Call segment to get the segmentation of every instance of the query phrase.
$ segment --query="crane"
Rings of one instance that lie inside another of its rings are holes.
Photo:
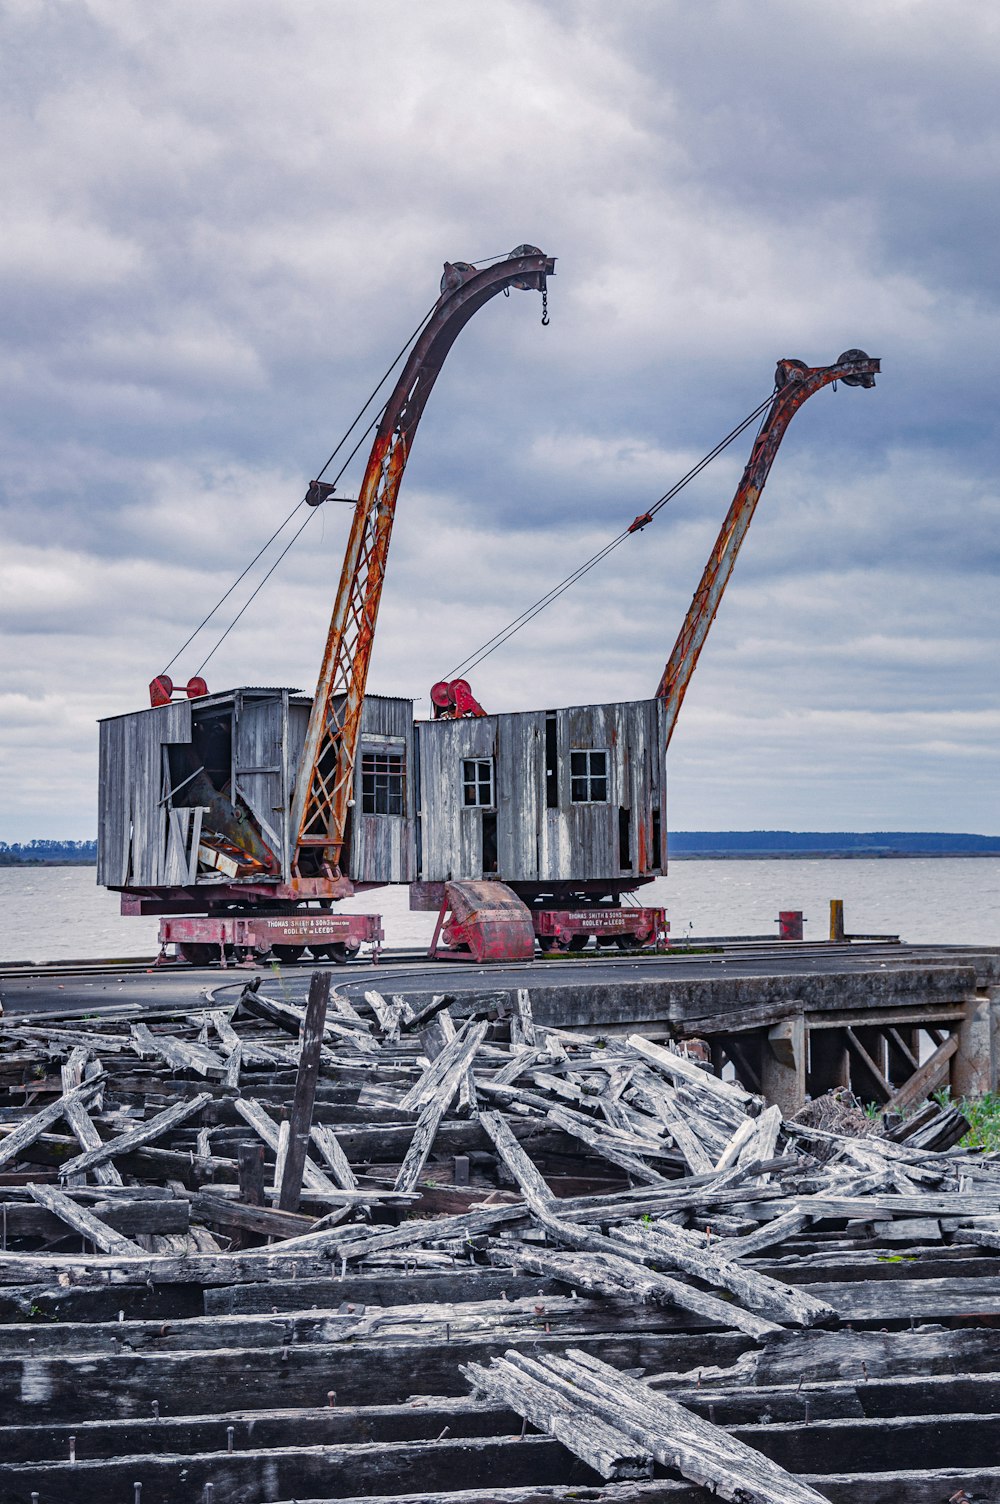
[[[812,395],[826,386],[840,381],[847,386],[873,387],[881,363],[858,349],[849,349],[831,366],[810,368],[799,360],[785,359],[778,362],[775,374],[775,395],[761,425],[746,466],[656,690],[656,695],[664,704],[664,744],[669,745],[685,695],[780,444],[793,416]]]
[[[523,244],[503,260],[482,270],[462,262],[446,263],[439,299],[388,400],[375,435],[356,506],[303,749],[293,803],[293,827],[296,833],[293,872],[300,878],[323,876],[335,882],[343,878],[343,850],[352,794],[359,727],[399,487],[416,428],[447,353],[465,324],[490,299],[513,288],[546,292],[547,278],[555,272],[555,262],[535,247]],[[323,494],[314,490],[308,499],[318,505]]]
[[[796,410],[826,384],[871,387],[880,364],[854,348],[829,367],[782,359],[750,457],[652,700],[487,716],[463,679],[433,685],[431,721],[414,720],[411,700],[365,694],[399,488],[419,422],[443,362],[462,328],[493,296],[515,289],[541,292],[544,324],[554,259],[526,243],[488,267],[446,262],[439,295],[380,415],[354,511],[315,693],[310,700],[291,689],[244,688],[213,694],[197,675],[179,704],[166,672],[151,683],[151,710],[102,722],[98,881],[121,892],[123,912],[162,915],[160,936],[196,963],[215,956],[295,958],[304,949],[339,961],[382,938],[380,916],[333,913],[337,900],[392,881],[409,884],[411,908],[440,908],[445,888],[452,898],[451,940],[491,933],[481,958],[503,958],[530,952],[536,937],[576,946],[590,934],[636,944],[663,932],[664,911],[618,905],[664,869],[665,754],[686,692],[782,438]],[[320,507],[336,488],[317,478],[303,499]],[[665,497],[618,538],[644,529]],[[764,403],[729,438],[765,409]]]

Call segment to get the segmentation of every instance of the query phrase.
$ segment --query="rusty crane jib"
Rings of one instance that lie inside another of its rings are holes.
[[[482,270],[460,263],[446,264],[440,297],[387,402],[369,456],[354,516],[297,778],[292,815],[296,841],[293,869],[297,878],[319,876],[344,879],[343,890],[349,892],[342,856],[353,789],[353,771],[366,683],[398,490],[415,431],[438,373],[456,337],[475,312],[496,295],[511,288],[546,290],[546,279],[554,273],[555,260],[526,244],[504,259]]]
[[[844,353],[832,366],[809,368],[801,360],[779,360],[775,375],[776,392],[757,437],[748,462],[655,694],[664,702],[664,737],[668,746],[683,700],[782,438],[794,414],[814,392],[838,380],[849,386],[873,387],[881,363],[855,348]]]

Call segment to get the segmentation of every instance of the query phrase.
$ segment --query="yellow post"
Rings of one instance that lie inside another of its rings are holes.
[[[843,942],[845,938],[844,921],[844,905],[842,899],[830,899],[830,930],[829,937],[831,942]]]

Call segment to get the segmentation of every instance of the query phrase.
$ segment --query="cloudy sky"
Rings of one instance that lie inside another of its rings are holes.
[[[433,301],[444,259],[480,260],[529,241],[559,259],[544,329],[537,293],[494,299],[459,338],[429,403],[402,487],[370,688],[426,702],[428,686],[630,521],[767,395],[778,356],[824,365],[857,345],[884,360],[878,389],[819,393],[791,425],[687,699],[670,752],[672,827],[1000,831],[1000,732],[998,203],[1000,11],[976,0],[840,0],[836,7],[791,0],[490,0],[2,0],[0,319],[0,840],[94,835],[97,719],[143,706],[148,684],[299,498],[369,391]],[[473,674],[473,689],[488,709],[530,708],[652,694],[749,450],[744,439],[631,542]],[[326,506],[204,671],[213,690],[246,683],[313,687],[346,537],[348,508]],[[252,575],[175,666],[178,681],[194,672],[245,599]]]

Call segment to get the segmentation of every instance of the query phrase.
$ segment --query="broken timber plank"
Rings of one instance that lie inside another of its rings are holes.
[[[104,1252],[122,1255],[133,1255],[144,1259],[146,1250],[116,1231],[94,1214],[76,1203],[64,1192],[53,1186],[30,1183],[27,1187],[28,1193],[36,1203],[55,1215],[83,1237],[88,1239]]]
[[[771,1277],[737,1264],[718,1251],[718,1245],[697,1247],[688,1236],[669,1224],[660,1222],[647,1226],[627,1224],[612,1229],[610,1235],[616,1241],[621,1241],[647,1258],[670,1265],[684,1273],[729,1292],[743,1305],[773,1320],[809,1327],[834,1318],[836,1313],[830,1305],[808,1294],[799,1287],[790,1287]]]
[[[248,1098],[239,1098],[233,1103],[238,1114],[258,1134],[277,1157],[280,1149],[280,1128],[256,1099]],[[311,1190],[336,1194],[338,1187],[316,1166],[307,1157],[304,1164],[303,1182]]]
[[[16,1161],[24,1149],[29,1147],[54,1123],[63,1116],[67,1105],[76,1102],[83,1103],[90,1100],[98,1091],[103,1081],[103,1077],[94,1078],[48,1104],[12,1130],[0,1143],[0,1166]]]
[[[62,1090],[64,1095],[82,1083],[83,1079],[83,1071],[90,1054],[88,1046],[80,1044],[74,1046],[66,1060],[61,1067],[61,1074]]]
[[[492,1140],[507,1168],[513,1176],[532,1212],[546,1211],[555,1204],[556,1199],[539,1171],[518,1142],[506,1121],[498,1111],[480,1111],[479,1122]]]
[[[517,1367],[588,1404],[597,1415],[620,1428],[651,1453],[660,1464],[673,1469],[718,1497],[740,1504],[826,1504],[823,1496],[760,1453],[664,1394],[615,1369],[579,1349],[570,1349],[564,1359],[547,1355],[540,1362],[514,1350],[504,1355]]]
[[[64,1110],[64,1116],[66,1121],[81,1147],[85,1151],[99,1148],[103,1142],[86,1109],[78,1098],[67,1100]],[[109,1162],[92,1167],[94,1178],[99,1184],[120,1186],[124,1183],[117,1167]]]
[[[474,1023],[468,1020],[433,1060],[420,1078],[403,1097],[399,1105],[405,1110],[418,1110],[434,1099],[441,1082],[456,1069],[456,1062],[461,1062],[456,1078],[456,1090],[458,1079],[468,1067],[483,1041],[489,1025],[484,1021]]]
[[[313,1123],[310,1130],[310,1137],[330,1171],[333,1179],[339,1187],[350,1190],[358,1188],[358,1181],[340,1144],[333,1129],[326,1125]]]
[[[277,1209],[284,1212],[295,1212],[298,1208],[312,1122],[320,1063],[320,1056],[331,984],[330,972],[314,972],[311,980],[304,1021],[302,1025],[300,1055],[290,1119],[288,1148],[283,1165]]]
[[[767,1161],[773,1157],[778,1137],[782,1124],[782,1115],[780,1107],[775,1104],[766,1109],[755,1121],[755,1131],[741,1149],[737,1158],[737,1165],[742,1168],[755,1161]],[[771,1178],[766,1175],[760,1178],[765,1181]]]
[[[515,1045],[523,1044],[532,1047],[536,1044],[536,1033],[529,993],[527,989],[517,989],[515,1002],[516,1012],[511,1019],[511,1043]]]
[[[650,1041],[642,1036],[634,1034],[627,1037],[626,1044],[631,1050],[675,1079],[702,1089],[720,1100],[744,1113],[758,1100],[739,1086],[721,1080],[692,1061]]]
[[[609,1162],[623,1169],[634,1178],[647,1184],[664,1186],[668,1184],[666,1178],[647,1164],[637,1154],[622,1146],[620,1141],[625,1135],[618,1135],[615,1129],[601,1126],[579,1114],[557,1106],[549,1110],[548,1119],[579,1140]],[[666,1146],[660,1146],[659,1152],[666,1153]],[[706,1168],[712,1168],[710,1159]]]
[[[626,1478],[652,1477],[653,1455],[605,1420],[596,1417],[591,1409],[574,1401],[536,1378],[502,1359],[494,1359],[490,1368],[474,1363],[459,1366],[474,1390],[503,1405],[555,1438],[606,1480],[615,1481]]]
[[[149,1054],[159,1055],[172,1069],[191,1069],[203,1076],[213,1073],[224,1073],[225,1061],[213,1051],[202,1045],[189,1043],[170,1035],[154,1036],[146,1025],[140,1022],[132,1025],[131,1032],[138,1053],[142,1056]]]
[[[213,1100],[210,1092],[204,1092],[186,1101],[180,1102],[116,1138],[107,1141],[100,1146],[67,1161],[59,1168],[62,1176],[78,1174],[156,1140],[175,1127],[201,1112],[207,1102]]]

